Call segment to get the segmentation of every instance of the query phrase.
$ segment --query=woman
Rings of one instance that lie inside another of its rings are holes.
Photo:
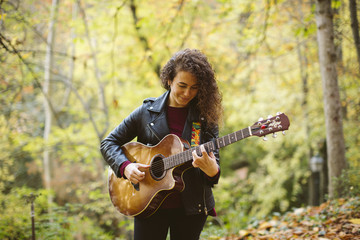
[[[211,187],[218,182],[220,174],[219,154],[217,150],[208,154],[202,144],[218,137],[218,126],[222,113],[221,96],[216,81],[214,72],[205,55],[198,50],[185,49],[176,53],[166,64],[162,70],[160,78],[163,86],[167,91],[159,97],[146,99],[141,106],[134,111],[117,126],[101,143],[101,151],[106,162],[110,165],[117,177],[126,178],[134,184],[141,182],[144,178],[149,165],[129,162],[120,147],[136,137],[138,142],[151,146],[156,145],[168,134],[174,134],[188,141],[193,146],[200,145],[201,154],[193,153],[192,167],[183,174],[185,189],[181,192],[174,193],[167,197],[157,211],[148,218],[141,218],[135,217],[134,224],[134,234],[136,240],[147,239],[165,240],[169,229],[171,240],[180,239],[184,240],[199,239],[202,230],[208,215],[215,215],[215,203]]]

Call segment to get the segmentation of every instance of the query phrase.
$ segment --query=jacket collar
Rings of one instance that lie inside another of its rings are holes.
[[[165,112],[165,108],[167,107],[167,103],[170,92],[169,90],[154,100],[153,104],[151,104],[148,108],[149,111],[160,113],[161,111]],[[190,107],[189,111],[188,120],[193,121],[198,121],[199,119],[199,113],[196,109],[196,105],[194,101],[192,101],[189,107]]]
[[[167,101],[170,91],[166,91],[166,92],[154,100],[154,102],[148,108],[149,111],[160,113],[167,105]]]

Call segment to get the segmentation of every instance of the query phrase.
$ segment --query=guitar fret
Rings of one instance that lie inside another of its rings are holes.
[[[202,154],[200,148],[200,146],[196,146],[196,152],[198,156],[201,156]]]
[[[205,145],[204,143],[205,149],[207,152],[211,152],[212,151],[211,148],[210,143],[206,143]]]
[[[173,160],[174,156],[170,156],[169,159],[171,169],[174,165],[173,162]]]
[[[223,138],[219,138],[218,141],[219,139],[219,143],[218,144],[220,148],[225,146],[223,143]]]
[[[185,155],[183,151],[181,154],[182,155],[178,157],[178,161],[177,165],[182,164],[183,161],[186,160],[185,156],[183,155]]]
[[[168,158],[164,158],[163,161],[164,165],[164,169],[168,169],[170,167],[169,163]]]
[[[213,143],[211,142],[208,143],[209,148],[209,152],[212,152],[214,149]]]
[[[249,137],[250,136],[249,129],[244,129],[243,128],[245,137]]]
[[[223,137],[224,142],[224,146],[226,146],[230,144],[231,143],[229,138],[227,134],[226,136]]]
[[[242,139],[240,133],[240,131],[237,131],[236,133],[235,131],[236,141],[240,141],[238,140]]]
[[[249,134],[250,137],[252,134],[250,125],[248,128]]]

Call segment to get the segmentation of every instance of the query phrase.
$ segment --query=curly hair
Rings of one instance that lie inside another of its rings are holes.
[[[183,71],[188,72],[195,76],[200,86],[195,101],[201,117],[203,117],[209,126],[219,125],[223,112],[222,103],[222,97],[217,84],[214,71],[206,56],[200,51],[196,49],[184,49],[174,54],[170,60],[166,63],[161,72],[160,77],[162,85],[166,90],[171,90],[167,80],[173,81],[178,72]]]

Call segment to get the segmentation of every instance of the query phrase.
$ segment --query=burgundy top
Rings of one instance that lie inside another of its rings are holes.
[[[178,136],[178,137],[182,137],[182,133],[184,128],[186,119],[188,114],[188,108],[177,108],[168,106],[167,111],[167,120],[171,135],[172,134],[174,134]]]

